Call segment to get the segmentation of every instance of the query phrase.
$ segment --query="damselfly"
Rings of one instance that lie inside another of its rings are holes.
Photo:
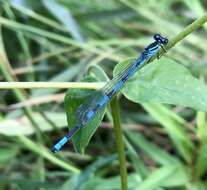
[[[88,122],[92,120],[98,111],[99,111],[112,99],[123,86],[125,83],[137,70],[139,68],[146,62],[150,60],[155,54],[159,53],[160,48],[164,49],[163,45],[165,45],[168,43],[168,39],[164,37],[159,34],[155,34],[154,37],[154,42],[147,46],[141,54],[134,62],[130,64],[120,73],[116,75],[113,79],[106,83],[106,85],[101,89],[94,93],[90,100],[87,100],[77,108],[76,113],[76,117],[77,121],[75,127],[57,143],[53,146],[52,151],[55,152],[59,151],[62,147],[64,145],[68,142],[77,131],[88,124]]]

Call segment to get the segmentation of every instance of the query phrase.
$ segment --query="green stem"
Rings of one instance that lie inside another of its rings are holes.
[[[58,158],[53,154],[49,151],[41,144],[34,143],[33,141],[26,137],[22,135],[19,136],[17,136],[18,140],[19,141],[26,147],[30,150],[39,155],[47,160],[48,160],[52,163],[59,166],[64,169],[77,174],[81,171],[70,163],[68,163]]]
[[[126,161],[124,147],[123,138],[122,136],[121,125],[119,112],[118,105],[117,97],[115,97],[111,102],[111,106],[113,121],[115,133],[117,148],[119,160],[120,165],[120,169],[121,181],[122,190],[127,190],[127,176]]]
[[[0,30],[0,70],[7,81],[11,82],[16,79],[15,78],[15,77],[13,78],[10,72],[11,68],[8,60],[4,50],[4,46],[1,33],[1,27]],[[24,113],[26,114],[28,118],[31,122],[33,127],[34,127],[35,131],[36,131],[37,139],[39,142],[42,142],[42,138],[40,129],[39,129],[38,125],[33,118],[32,114],[32,110],[30,108],[24,107],[26,108],[23,108]],[[26,100],[25,93],[21,91],[18,89],[13,89],[14,95],[16,96],[17,100],[22,101]]]
[[[34,34],[38,36],[46,37],[48,39],[54,40],[62,43],[74,46],[99,55],[100,54],[106,53],[96,47],[92,45],[89,43],[84,43],[75,41],[67,37],[44,30],[31,26],[13,21],[10,20],[0,16],[0,24],[1,24],[16,31],[17,30],[25,32],[30,32],[28,33]],[[110,54],[110,59],[118,61],[120,60],[119,56],[118,56],[114,54]]]
[[[199,28],[207,22],[207,15],[205,15],[196,20],[192,23],[189,25],[183,30],[173,38],[170,41],[166,46],[166,48],[167,50],[173,47],[174,46],[183,39],[191,33],[198,29]]]
[[[179,33],[169,41],[169,42],[165,47],[166,50],[168,50],[175,46],[178,42],[182,41],[187,36],[199,28],[207,22],[207,15],[205,15],[200,18],[196,20],[189,25],[185,28]],[[158,55],[163,55],[165,53],[162,48],[161,49],[158,53],[160,54]],[[157,58],[157,55],[155,55],[151,60],[150,58],[150,62]]]
[[[94,89],[94,88],[98,88],[103,84],[98,85],[94,87],[94,83],[88,84],[82,84],[82,85],[78,83],[60,83],[62,82],[56,83],[51,83],[47,82],[41,83],[43,82],[35,83],[28,83],[24,82],[26,83],[10,83],[12,84],[6,83],[0,83],[0,89],[5,89],[24,88],[81,88],[81,87],[85,88],[89,88]],[[166,51],[170,49],[187,36],[191,33],[196,30],[200,27],[206,22],[207,22],[207,15],[204,15],[204,16],[198,19],[189,25],[183,30],[174,37],[169,42],[165,47]],[[11,22],[1,17],[0,18],[0,23],[7,25],[8,23],[5,21]],[[150,59],[151,60],[142,65],[142,67],[156,59],[157,55],[156,55]],[[161,49],[159,53],[159,55],[163,55],[165,52]],[[23,26],[20,24],[16,25],[19,26]]]
[[[93,89],[98,89],[102,87],[105,83],[101,82],[93,82],[95,83],[87,82],[0,82],[0,89],[28,89],[41,88],[45,88],[49,89],[50,88],[61,89],[76,88]],[[8,80],[6,81],[10,81],[12,80]]]
[[[32,114],[32,110],[30,108],[26,107],[22,109],[24,110],[24,112],[27,116],[30,121],[36,132],[37,138],[39,142],[42,142],[41,132],[38,126],[38,125],[33,118]],[[5,67],[6,66],[2,63],[0,63],[0,70],[7,81],[13,81],[12,77],[10,75]],[[26,99],[25,95],[18,89],[13,89],[14,94],[16,97],[18,101],[25,101]]]

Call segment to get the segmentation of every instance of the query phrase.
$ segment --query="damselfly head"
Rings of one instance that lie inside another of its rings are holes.
[[[158,42],[160,44],[164,44],[164,45],[168,43],[168,39],[167,38],[162,36],[159,34],[155,34],[154,36],[154,40]]]

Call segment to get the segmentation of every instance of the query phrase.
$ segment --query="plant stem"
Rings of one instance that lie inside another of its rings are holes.
[[[119,112],[118,105],[117,97],[115,97],[111,102],[111,106],[113,121],[115,133],[115,137],[116,141],[118,154],[120,166],[121,183],[122,189],[123,190],[127,190],[127,176],[126,161],[124,147],[123,139],[122,134],[121,127],[120,116]]]
[[[37,154],[53,163],[64,169],[77,174],[80,173],[80,170],[76,167],[71,164],[64,161],[60,159],[59,159],[53,154],[41,145],[33,142],[33,141],[26,137],[22,135],[17,136],[18,140],[19,141],[27,148]]]
[[[207,22],[207,15],[205,15],[201,17],[193,22],[189,25],[183,30],[173,38],[170,41],[166,46],[166,48],[167,50],[173,47],[174,46],[188,35],[193,32],[199,28]]]
[[[76,88],[93,89],[98,89],[102,87],[105,83],[99,82],[89,83],[91,82],[0,82],[0,89],[26,89],[43,88],[54,88],[59,89]]]
[[[176,44],[182,40],[187,36],[199,28],[207,22],[207,15],[205,15],[201,17],[193,22],[185,28],[179,33],[169,41],[169,42],[165,47],[166,50],[168,50],[175,46]],[[159,52],[159,55],[163,55],[165,53],[163,49],[161,48]],[[155,55],[151,60],[150,58],[150,62],[157,58],[157,55]]]
[[[0,70],[2,73],[4,77],[7,81],[11,81],[9,83],[12,81],[16,80],[15,76],[12,76],[12,70],[6,54],[5,53],[3,41],[1,33],[1,27],[0,30]],[[32,124],[32,125],[34,128],[35,129],[38,142],[43,142],[42,139],[41,132],[38,126],[38,125],[33,118],[32,110],[30,108],[26,107],[24,108],[23,108],[25,115],[27,115],[28,118]],[[19,101],[24,101],[26,99],[25,92],[15,88],[16,89],[13,89],[14,94]]]
[[[32,88],[79,88],[92,89],[96,89],[103,86],[102,85],[101,83],[81,83],[61,82],[18,82],[14,83],[10,82],[11,83],[4,82],[0,82],[0,89],[15,89],[19,88],[19,89],[23,88],[27,89]],[[166,50],[169,50],[188,35],[199,28],[200,27],[206,22],[207,22],[207,15],[204,15],[204,16],[198,19],[189,25],[182,31],[169,41],[169,42],[165,47]],[[147,62],[142,65],[142,67],[144,66],[155,59],[156,59],[157,55],[156,55],[150,59],[151,60]],[[161,55],[165,53],[161,48],[159,55]],[[5,20],[4,18],[0,18],[0,24],[2,21],[2,19]]]
[[[58,42],[80,48],[90,52],[92,52],[99,55],[104,53],[103,51],[97,48],[89,43],[84,43],[76,41],[73,40],[67,37],[44,30],[31,26],[10,20],[0,16],[0,24],[1,24],[16,31],[17,30],[25,32],[28,32],[35,35],[45,37],[49,39],[54,40]],[[119,59],[120,58],[113,54],[113,56],[111,53],[110,58],[110,59],[118,61]]]

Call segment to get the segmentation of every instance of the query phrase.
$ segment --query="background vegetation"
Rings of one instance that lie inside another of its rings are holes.
[[[152,40],[153,33],[160,33],[171,39],[192,22],[205,14],[207,2],[199,0],[115,0],[83,0],[68,1],[64,0],[53,1],[49,0],[36,1],[28,0],[0,0],[0,7],[1,12],[0,21],[0,82],[34,81],[57,82],[76,82],[68,83],[69,87],[66,104],[66,111],[68,115],[72,114],[69,108],[75,106],[85,95],[85,89],[99,89],[113,74],[113,68],[118,62],[123,61],[115,67],[114,73],[118,72],[123,66],[131,61],[130,57],[136,57]],[[207,75],[206,59],[207,45],[207,25],[203,25],[200,29],[186,37],[159,60],[147,65],[132,78],[123,90],[119,97],[119,104],[126,152],[128,176],[128,189],[150,190],[155,189],[203,190],[207,189],[207,123],[206,119],[207,103],[207,88],[205,83]],[[51,153],[50,148],[56,140],[67,132],[68,126],[63,102],[66,91],[61,84],[55,88],[44,88],[20,89],[18,85],[12,89],[6,89],[0,85],[0,139],[0,189],[42,189],[49,190],[58,189],[62,190],[93,189],[98,190],[121,189],[119,166],[111,115],[109,107],[101,123],[100,117],[94,126],[98,129],[88,144],[91,135],[84,132],[81,141],[70,143],[58,154]],[[86,74],[98,82],[92,84],[82,83]],[[77,86],[83,90],[71,89]],[[75,152],[74,147],[80,152]]]

